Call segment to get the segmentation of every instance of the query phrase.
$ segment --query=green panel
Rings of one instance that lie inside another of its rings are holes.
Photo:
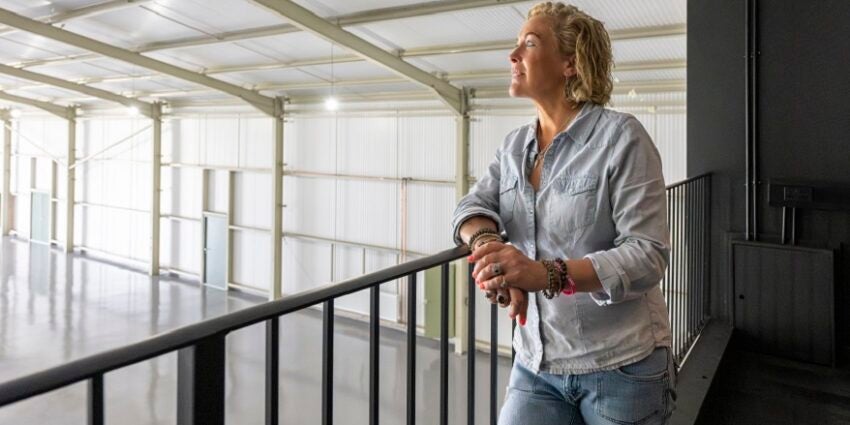
[[[425,337],[440,338],[440,318],[441,296],[441,267],[438,266],[425,271]],[[455,337],[455,265],[450,263],[449,272],[449,337]]]
[[[30,238],[33,241],[49,243],[49,227],[50,205],[50,199],[49,194],[37,192],[31,192],[31,215]]]
[[[227,221],[225,218],[216,216],[204,216],[205,230],[204,260],[205,272],[205,284],[221,289],[227,289],[226,274],[226,249]]]

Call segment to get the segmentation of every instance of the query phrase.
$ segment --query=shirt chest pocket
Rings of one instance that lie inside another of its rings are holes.
[[[500,179],[499,200],[499,214],[503,224],[506,225],[513,220],[515,205],[517,201],[518,191],[518,180],[516,176],[506,175]]]
[[[598,177],[590,175],[571,175],[569,176],[560,176],[554,181],[550,201],[548,205],[548,212],[550,217],[555,225],[554,229],[560,233],[569,233],[574,232],[595,222],[596,218],[598,187]]]

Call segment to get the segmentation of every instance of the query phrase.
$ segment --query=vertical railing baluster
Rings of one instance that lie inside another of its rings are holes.
[[[378,403],[380,399],[380,377],[379,370],[381,342],[381,288],[376,285],[369,289],[370,300],[369,301],[369,309],[370,313],[369,322],[369,421],[370,425],[378,425]]]
[[[333,370],[334,316],[334,300],[331,299],[324,302],[323,317],[323,339],[322,362],[323,367],[322,374],[322,425],[332,425],[333,421]]]
[[[224,425],[225,417],[225,334],[205,338],[194,345],[178,350],[178,367],[177,422],[182,425]]]
[[[97,374],[88,380],[87,403],[87,421],[88,425],[104,425],[104,391],[103,374]]]
[[[700,192],[698,196],[700,215],[700,229],[698,233],[699,237],[699,249],[701,262],[697,272],[699,285],[697,307],[698,320],[700,329],[703,327],[703,300],[705,280],[704,269],[706,262],[705,235],[705,229],[707,224],[706,219],[706,215],[708,206],[705,202],[705,176],[699,180],[699,184]]]
[[[475,265],[471,264],[468,267],[468,285],[467,320],[468,324],[467,335],[468,356],[467,357],[467,425],[474,425],[475,419],[475,413],[474,409],[475,403],[475,368],[476,336],[475,332],[476,322],[475,317],[476,311],[475,307],[476,303],[476,291],[472,274]]]
[[[370,294],[371,298],[370,305],[370,392],[369,424],[376,425],[379,423],[379,360],[380,338],[380,287],[376,285],[370,288]]]
[[[679,261],[679,353],[680,357],[684,353],[685,341],[685,336],[688,332],[687,323],[685,323],[685,310],[686,306],[685,301],[686,277],[685,270],[687,267],[687,263],[685,260],[685,227],[687,224],[685,221],[685,184],[679,187],[679,258],[683,261]]]
[[[674,320],[676,324],[677,331],[675,337],[676,353],[677,357],[681,350],[681,340],[682,324],[680,319],[682,306],[681,275],[682,264],[681,247],[682,243],[681,232],[681,215],[682,211],[681,204],[681,186],[677,186],[675,191],[676,203],[676,211],[675,215],[676,219],[676,243],[675,247],[676,251],[676,277],[675,282],[676,290],[676,315]]]
[[[694,262],[696,259],[696,249],[694,249],[694,229],[695,223],[694,219],[697,213],[693,203],[695,182],[688,183],[688,201],[685,207],[688,215],[688,243],[687,247],[688,255],[688,341],[687,346],[690,347],[693,339],[695,326],[694,325]]]
[[[440,328],[440,425],[448,425],[448,351],[449,325],[448,321],[449,317],[449,263],[444,263],[441,267],[441,310],[440,315],[441,319]]]
[[[706,235],[705,240],[705,272],[705,281],[703,307],[703,321],[708,314],[711,301],[711,213],[712,209],[711,198],[712,193],[711,192],[711,174],[706,179],[705,198],[705,202],[707,210],[705,222]]]
[[[666,270],[664,272],[664,299],[667,303],[667,309],[670,310],[670,303],[673,299],[673,295],[670,291],[670,271],[673,266],[673,253],[672,248],[673,238],[671,235],[670,240],[670,256],[669,263]],[[672,199],[670,197],[670,190],[665,190],[665,195],[667,199],[667,222],[668,232],[670,229],[671,224],[673,221],[673,214],[671,210],[673,203]]]
[[[266,425],[278,425],[279,421],[279,349],[279,322],[280,318],[276,317],[266,321],[266,358],[265,395],[266,397],[265,410]]]
[[[416,310],[417,300],[416,273],[408,274],[407,309],[407,393],[407,407],[406,411],[407,425],[415,425],[415,402],[416,398],[415,391],[416,342],[417,316]]]
[[[670,207],[671,213],[669,217],[671,246],[669,270],[668,274],[670,280],[668,285],[669,295],[669,310],[672,338],[672,342],[673,355],[676,356],[676,334],[678,326],[675,320],[676,316],[676,304],[677,296],[675,291],[677,255],[676,254],[676,246],[678,242],[676,239],[676,206],[675,187],[669,190]]]
[[[497,399],[496,395],[497,383],[497,360],[498,338],[498,321],[497,308],[495,304],[491,304],[491,311],[490,360],[490,398],[490,421],[491,425],[496,425],[497,419],[497,407],[496,403]]]

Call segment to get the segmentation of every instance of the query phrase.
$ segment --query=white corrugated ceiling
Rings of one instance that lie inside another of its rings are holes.
[[[248,0],[144,0],[133,2],[111,0],[0,0],[1,7],[33,19],[61,18],[63,14],[83,8],[113,5],[122,6],[55,24],[63,29],[123,48],[142,51],[144,55],[250,89],[256,89],[267,95],[321,96],[331,92],[327,84],[335,82],[335,92],[366,97],[371,93],[424,90],[421,86],[403,81],[401,77],[369,61],[346,62],[352,53],[310,33],[294,30],[285,18]],[[409,55],[405,60],[426,71],[448,79],[457,86],[495,86],[507,84],[508,49],[533,2],[515,2],[506,4],[357,24],[345,29],[385,49]],[[38,36],[16,30],[0,29],[0,58],[4,64],[12,64],[37,72],[148,100],[220,100],[233,98],[200,86]],[[615,39],[613,45],[617,66],[644,65],[641,70],[616,71],[619,82],[684,82],[686,0],[575,0],[574,4],[601,20],[616,34],[629,33],[628,39]],[[324,17],[371,16],[379,9],[417,7],[427,3],[409,0],[299,0],[295,2]],[[0,89],[61,104],[93,103],[82,95],[50,88],[33,82],[0,75]],[[444,46],[491,45],[484,51],[449,53]],[[665,29],[667,36],[642,36],[643,31]],[[266,29],[263,35],[244,35],[258,29]],[[243,35],[237,40],[222,40],[236,33]],[[331,56],[345,63],[327,64]],[[425,48],[427,56],[416,52]],[[179,41],[181,46],[168,46]]]

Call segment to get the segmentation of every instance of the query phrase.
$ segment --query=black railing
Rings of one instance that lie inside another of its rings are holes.
[[[469,255],[467,247],[457,247],[439,253],[342,282],[323,286],[167,332],[133,344],[68,362],[62,365],[0,384],[0,407],[82,381],[87,381],[88,424],[94,425],[104,424],[104,373],[172,352],[178,351],[177,419],[179,424],[223,425],[225,416],[225,338],[228,333],[262,322],[266,325],[265,400],[265,423],[271,425],[279,424],[279,320],[281,316],[323,303],[322,400],[322,424],[329,425],[333,422],[334,299],[366,289],[370,290],[370,333],[369,424],[379,424],[379,285],[407,276],[407,367],[406,412],[407,424],[415,424],[416,302],[417,283],[416,272],[441,266],[440,384],[439,415],[441,425],[448,424],[449,263]],[[674,354],[681,361],[706,321],[708,234],[709,176],[702,176],[669,186],[667,192],[673,250],[663,287],[668,304],[674,333]],[[468,286],[467,422],[474,425],[475,346],[475,285]],[[495,425],[498,413],[497,398],[498,315],[496,306],[492,305],[490,319],[489,422]]]
[[[692,178],[667,186],[668,217],[671,237],[671,251],[669,263],[662,285],[669,311],[673,338],[673,355],[678,364],[682,362],[708,320],[710,245],[711,176],[707,174]]]

